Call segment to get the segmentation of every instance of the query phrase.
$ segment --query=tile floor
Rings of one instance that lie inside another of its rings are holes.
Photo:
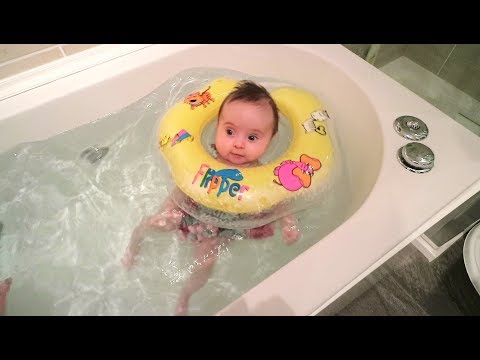
[[[471,283],[466,271],[463,259],[463,245],[466,237],[463,237],[436,259],[430,262],[411,244],[406,247],[369,275],[340,298],[317,315],[322,316],[428,316],[480,316],[480,296]]]

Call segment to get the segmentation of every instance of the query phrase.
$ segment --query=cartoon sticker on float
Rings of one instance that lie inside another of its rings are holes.
[[[326,135],[326,130],[324,125],[322,125],[322,122],[330,118],[326,110],[322,110],[324,111],[315,111],[310,114],[310,118],[303,123],[302,125],[304,128],[306,133],[316,132],[317,133],[321,135]]]
[[[168,143],[171,139],[172,138],[168,135],[164,135],[166,136],[161,137],[159,141],[159,145],[162,150]]]
[[[169,135],[166,135],[160,138],[159,144],[161,149],[163,149],[171,140],[171,145],[172,147],[177,144],[188,138],[190,140],[188,141],[193,141],[194,137],[184,129],[181,130],[175,134],[173,138]]]
[[[189,95],[184,99],[184,103],[190,105],[191,110],[193,110],[197,107],[201,105],[202,105],[205,109],[210,102],[210,101],[214,102],[215,100],[214,99],[208,91],[210,89],[210,85],[206,90],[201,93],[200,92],[196,92]]]
[[[224,193],[228,193],[232,198],[236,196],[238,200],[242,200],[243,192],[250,190],[250,186],[240,184],[239,182],[244,179],[242,173],[237,169],[222,169],[217,171],[213,169],[207,164],[202,164],[199,169],[192,182],[192,186],[195,183],[200,175],[204,175],[199,185],[199,186],[207,189],[207,193],[210,194],[212,190],[218,189],[217,193],[217,197],[221,196]],[[208,168],[206,172],[204,172],[204,168]]]
[[[179,143],[184,140],[184,139],[189,138],[190,141],[192,141],[195,139],[184,129],[182,129],[174,136],[171,142],[171,146],[173,146]]]
[[[303,153],[300,157],[300,161],[294,161],[290,160],[284,161],[274,169],[274,174],[278,176],[279,182],[275,178],[273,182],[284,187],[286,189],[290,191],[296,191],[302,188],[308,188],[311,184],[311,179],[315,172],[321,168],[321,164],[320,160],[311,157]]]

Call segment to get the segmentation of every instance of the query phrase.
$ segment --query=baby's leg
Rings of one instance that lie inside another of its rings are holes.
[[[155,214],[147,218],[147,226],[152,229],[168,231],[178,228],[185,214],[173,201],[170,197],[165,202],[160,210]]]
[[[5,315],[6,307],[7,296],[11,286],[12,280],[11,278],[8,278],[0,282],[0,316],[1,316]]]
[[[282,233],[284,242],[286,245],[290,245],[296,242],[301,236],[300,229],[299,230],[298,220],[292,215],[287,215],[281,219]]]
[[[134,264],[135,257],[139,252],[141,243],[149,231],[154,230],[165,231],[172,230],[178,227],[181,222],[184,215],[183,211],[179,208],[176,205],[169,197],[161,208],[156,214],[143,218],[133,231],[131,237],[130,241],[122,258],[121,262],[128,271]]]
[[[218,235],[218,227],[212,237],[204,237],[201,235],[197,235],[198,239],[195,243],[195,248],[194,257],[203,263],[202,264],[193,268],[193,271],[182,289],[181,289],[175,312],[175,315],[188,315],[188,309],[190,297],[198,290],[205,285],[209,278],[217,259],[217,248],[220,241]],[[212,230],[210,227],[208,230]]]

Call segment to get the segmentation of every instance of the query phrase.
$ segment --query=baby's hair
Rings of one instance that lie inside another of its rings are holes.
[[[229,94],[227,95],[219,109],[218,116],[219,117],[225,104],[238,100],[254,103],[264,101],[268,103],[271,108],[273,112],[274,120],[274,126],[272,135],[275,135],[278,130],[279,114],[278,108],[274,100],[266,88],[250,80],[242,80],[236,85],[234,90]]]

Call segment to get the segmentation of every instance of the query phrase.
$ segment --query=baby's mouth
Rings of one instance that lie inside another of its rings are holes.
[[[234,153],[230,153],[230,155],[229,157],[231,162],[235,164],[242,164],[244,163],[246,159],[244,155],[242,155]]]

